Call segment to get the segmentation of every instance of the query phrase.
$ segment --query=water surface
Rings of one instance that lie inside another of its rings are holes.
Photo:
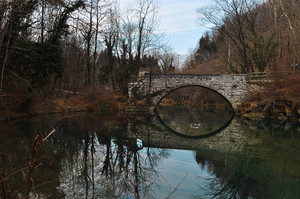
[[[35,189],[34,197],[39,198],[185,198],[300,198],[300,138],[299,124],[295,122],[261,121],[255,122],[235,117],[227,127],[220,132],[206,138],[190,137],[185,137],[168,130],[155,116],[125,116],[119,115],[103,116],[82,114],[84,115],[56,116],[44,118],[38,118],[10,123],[2,123],[0,127],[0,163],[1,175],[5,176],[24,166],[24,158],[30,153],[34,137],[37,133],[44,136],[55,127],[56,131],[47,141],[39,155],[50,152],[49,156],[42,161],[43,165],[36,170]],[[15,198],[18,194],[23,193],[24,183],[22,175],[18,174],[6,180],[6,195]],[[210,124],[223,122],[223,118],[215,118],[206,116]],[[183,113],[175,123],[180,126],[179,121],[192,122],[190,118],[185,118]],[[200,128],[206,133],[218,127]],[[205,123],[204,117],[195,115],[196,120],[202,119],[200,125]]]

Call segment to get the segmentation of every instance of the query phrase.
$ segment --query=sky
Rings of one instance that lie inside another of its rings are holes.
[[[186,55],[191,53],[190,51],[196,47],[199,40],[204,33],[209,30],[209,29],[200,25],[197,17],[196,9],[207,5],[212,1],[204,0],[160,0],[161,7],[160,8],[160,28],[166,35],[169,40],[170,44],[173,48],[174,52],[182,55]]]
[[[199,40],[204,33],[210,29],[200,26],[197,15],[196,9],[208,5],[213,1],[209,0],[157,0],[159,3],[159,17],[160,19],[159,32],[164,32],[173,52],[182,55],[186,55],[190,54],[192,49],[196,47]],[[120,0],[121,5],[126,6],[134,5],[135,0]]]

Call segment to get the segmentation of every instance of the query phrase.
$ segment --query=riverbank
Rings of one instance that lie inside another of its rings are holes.
[[[128,98],[117,91],[109,91],[92,89],[85,93],[79,93],[75,94],[65,93],[56,94],[46,97],[34,97],[24,100],[19,100],[12,98],[6,98],[2,96],[0,103],[0,121],[8,121],[32,116],[61,113],[88,112],[98,112],[105,113],[120,112],[139,107],[145,107],[145,101],[138,100],[128,103]],[[260,93],[253,93],[249,99],[243,104],[236,113],[250,119],[272,118],[282,120],[286,120],[290,119],[300,121],[300,82],[299,84],[300,75],[299,73],[292,76],[269,83],[265,83],[259,86],[266,88]],[[188,98],[181,96],[185,93],[174,93],[163,100],[161,105],[167,106],[182,103],[186,105],[196,105],[220,109],[228,110],[224,100],[213,93],[209,94],[202,91],[198,93],[187,89]],[[196,95],[191,96],[190,93],[196,93]],[[24,101],[21,103],[18,101]]]
[[[282,79],[260,85],[264,87],[263,91],[259,93],[253,93],[249,99],[245,102],[242,105],[238,111],[238,114],[248,117],[252,119],[268,118],[272,118],[282,120],[289,120],[287,119],[297,120],[300,122],[300,76],[299,72],[297,74],[288,76]]]
[[[116,91],[96,91],[94,90],[87,93],[82,94],[74,94],[54,95],[42,98],[31,98],[27,99],[29,104],[24,107],[24,101],[23,103],[8,107],[3,107],[0,110],[0,121],[8,121],[28,117],[51,114],[64,113],[87,112],[97,112],[106,113],[119,112],[123,110],[128,106],[128,102],[127,97]]]

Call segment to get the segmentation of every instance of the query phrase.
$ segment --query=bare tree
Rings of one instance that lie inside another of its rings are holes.
[[[280,0],[268,0],[269,4],[273,7],[273,14],[274,26],[277,34],[278,42],[278,48],[277,63],[276,67],[279,68],[280,66],[285,60],[281,60],[281,56],[290,57],[289,62],[293,62],[294,66],[298,57],[299,59],[300,44],[298,39],[300,35],[298,30],[300,27],[300,17],[299,12],[300,4],[299,0],[288,0],[284,1]],[[284,48],[286,45],[287,49]]]
[[[139,67],[141,58],[148,48],[152,47],[155,43],[153,43],[154,33],[155,28],[157,28],[157,24],[158,18],[157,20],[158,12],[157,14],[158,8],[158,6],[154,0],[138,0],[138,8],[134,9],[138,17],[137,27],[138,35],[138,39],[136,45],[136,63]]]
[[[88,14],[89,21],[88,22],[85,27],[85,23],[84,25],[83,30],[85,32],[83,32],[86,43],[86,65],[87,73],[86,84],[87,86],[91,86],[91,75],[92,65],[91,54],[92,38],[95,33],[95,31],[93,28],[93,0],[90,0],[88,8],[89,9]]]
[[[6,28],[7,12],[7,3],[6,1],[2,1],[1,3],[0,1],[0,46],[2,46],[2,41],[5,34]],[[1,49],[0,47],[0,51],[1,53]]]
[[[119,78],[119,82],[124,86],[121,86],[125,93],[127,93],[127,83],[131,80],[135,80],[139,71],[143,64],[142,60],[145,55],[150,55],[153,50],[159,48],[161,43],[161,35],[155,33],[158,24],[158,3],[154,0],[136,0],[137,4],[134,8],[129,10],[125,13],[122,16],[117,46],[117,54],[119,66],[118,70]]]
[[[3,40],[7,30],[7,22],[6,24],[7,16],[7,6],[8,6],[6,1],[2,1],[0,4],[0,54],[2,54],[3,47],[2,46]],[[1,68],[1,72],[0,87],[0,93],[2,92],[3,86],[4,71],[6,63],[4,61]],[[8,51],[8,48],[4,49],[7,51]],[[7,54],[8,52],[4,53]]]
[[[246,39],[246,28],[244,22],[244,18],[248,10],[247,7],[248,0],[237,1],[239,0],[215,0],[215,5],[211,7],[200,9],[198,9],[198,13],[204,16],[208,22],[213,24],[216,28],[222,32],[230,39],[237,49],[239,56],[240,60],[238,59],[234,60],[237,62],[237,66],[234,66],[229,63],[227,64],[236,72],[250,72],[250,63],[247,46]]]
[[[293,51],[294,56],[293,61],[293,71],[294,71],[296,66],[297,58],[299,58],[300,50],[300,44],[298,39],[299,35],[296,30],[300,28],[300,18],[299,12],[300,4],[299,0],[290,0],[289,2],[284,2],[281,0],[278,1],[282,12],[282,14],[286,21],[288,29],[292,35],[293,40],[293,44],[292,46],[294,53]]]
[[[117,51],[118,64],[119,66],[117,70],[117,76],[116,78],[119,85],[119,88],[125,93],[127,93],[127,86],[130,80],[131,74],[135,74],[136,72],[134,62],[134,42],[136,37],[135,33],[136,27],[135,25],[127,15],[127,19],[122,19],[122,24],[120,27],[118,38]]]
[[[279,16],[277,15],[279,15],[278,11],[279,7],[277,1],[278,0],[269,0],[269,2],[273,9],[273,13],[274,27],[275,27],[278,40],[278,51],[277,60],[277,64],[275,63],[273,63],[277,65],[274,65],[274,69],[277,70],[279,67],[281,56],[281,46],[282,48],[281,41],[281,19],[283,15]]]
[[[172,53],[172,51],[171,47],[166,45],[167,46],[161,47],[161,48],[154,51],[154,56],[158,61],[159,67],[161,72],[164,73],[174,72],[175,70],[179,68],[179,55],[174,53]],[[152,69],[151,72],[153,71]]]
[[[106,83],[110,82],[112,89],[115,89],[115,79],[113,73],[113,72],[116,67],[116,57],[115,53],[117,48],[119,34],[120,28],[120,20],[118,11],[116,7],[111,7],[108,12],[108,16],[105,20],[105,24],[103,29],[101,35],[102,36],[105,48],[104,52],[106,61],[100,59],[100,63],[102,60],[101,68],[102,78],[104,81]]]
[[[96,6],[95,11],[96,19],[95,24],[96,22],[95,29],[94,46],[94,50],[92,60],[92,84],[94,87],[95,83],[96,67],[96,62],[98,46],[98,42],[99,28],[101,20],[101,18],[100,14],[101,14],[99,6],[100,0],[96,0]]]
[[[9,55],[9,50],[10,46],[14,45],[15,42],[19,36],[20,35],[27,30],[28,27],[27,20],[26,20],[34,10],[37,3],[37,0],[26,1],[27,2],[22,3],[18,0],[14,0],[6,3],[2,3],[1,6],[1,20],[0,22],[4,24],[0,26],[6,27],[3,32],[2,34],[3,39],[1,39],[0,54],[3,59],[0,59],[1,71],[1,75],[0,92],[2,92],[3,86],[4,76],[4,72],[6,68],[7,62]],[[5,25],[3,21],[6,14],[7,18],[5,22],[6,23]]]
[[[55,23],[55,24],[50,32],[52,33],[49,35],[48,42],[55,44],[60,42],[60,40],[68,27],[67,25],[67,21],[72,13],[73,12],[78,9],[82,7],[84,7],[84,2],[81,0],[77,0],[77,1],[70,5],[65,5],[65,6],[62,12],[58,17]]]
[[[231,71],[245,73],[253,72],[255,68],[260,71],[264,70],[269,61],[274,55],[274,49],[276,48],[276,44],[274,41],[274,35],[270,34],[270,25],[264,22],[269,13],[261,10],[267,11],[263,4],[259,1],[245,0],[215,0],[215,5],[211,6],[212,7],[198,9],[198,13],[204,17],[206,21],[213,24],[217,30],[223,34],[228,40],[230,44],[230,48],[227,53],[229,56],[229,50],[231,51],[235,50],[236,57],[234,57],[232,52],[230,52],[230,59],[227,63]]]

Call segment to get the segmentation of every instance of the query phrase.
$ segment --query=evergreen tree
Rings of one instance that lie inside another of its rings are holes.
[[[217,51],[217,48],[215,43],[207,31],[206,34],[200,38],[198,48],[196,51],[194,56],[197,63],[197,64],[201,64],[202,62],[211,60],[214,56]]]

